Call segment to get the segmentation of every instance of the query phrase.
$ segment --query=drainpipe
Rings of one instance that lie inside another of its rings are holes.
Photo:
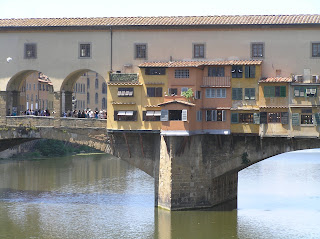
[[[110,42],[110,68],[111,68],[110,70],[112,73],[113,69],[113,61],[112,63],[113,57],[113,36],[112,27],[110,27],[110,39],[111,37]]]

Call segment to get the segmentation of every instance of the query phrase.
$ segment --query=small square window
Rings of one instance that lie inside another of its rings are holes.
[[[146,59],[147,57],[147,44],[135,44],[135,58],[138,59]]]
[[[79,54],[80,58],[87,58],[91,57],[91,44],[85,43],[87,44],[80,44],[79,49],[80,47],[80,51]]]
[[[320,57],[320,43],[312,43],[312,57]]]
[[[205,44],[193,44],[193,58],[205,58]]]
[[[34,43],[27,43],[25,44],[24,53],[24,58],[27,59],[36,59],[37,57],[37,45]]]
[[[254,58],[260,58],[264,57],[264,44],[262,43],[251,43],[251,57]]]

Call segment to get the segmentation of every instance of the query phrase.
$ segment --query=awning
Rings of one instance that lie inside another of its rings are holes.
[[[161,116],[161,111],[154,111],[154,116]]]
[[[118,111],[118,114],[116,115],[126,115],[126,111]]]
[[[146,114],[146,116],[154,116],[154,111],[147,111]]]
[[[133,115],[133,111],[126,111],[126,112],[125,116],[126,115],[132,116]]]

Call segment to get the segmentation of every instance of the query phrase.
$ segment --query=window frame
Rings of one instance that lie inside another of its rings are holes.
[[[162,87],[148,87],[146,88],[147,92],[147,97],[162,97],[162,93],[163,91]]]
[[[134,46],[134,59],[147,59],[148,57],[147,58],[148,50],[148,44],[146,43],[135,43]],[[142,47],[143,47],[144,45],[145,49],[138,49]]]
[[[232,65],[231,74],[232,78],[243,78],[243,65]]]
[[[166,68],[158,67],[152,67],[148,68],[145,68],[145,75],[166,75]]]
[[[175,79],[186,79],[190,78],[190,73],[189,69],[175,69],[174,76]]]
[[[24,59],[37,59],[37,44],[35,43],[25,43],[24,46]],[[30,55],[26,53],[30,51],[31,52]],[[27,48],[32,48],[30,49]]]
[[[243,88],[232,88],[232,100],[243,100]]]
[[[254,100],[256,99],[255,94],[255,88],[245,88],[245,94],[244,99],[247,100]]]
[[[320,58],[320,42],[311,42],[311,58]],[[314,55],[314,46],[316,46],[317,44],[317,55]]]
[[[205,52],[206,50],[206,44],[204,43],[193,43],[193,49],[192,47],[193,51],[193,58],[200,59],[205,58],[206,56]]]
[[[120,97],[134,97],[134,87],[118,87],[117,96]],[[125,92],[124,94],[121,93],[120,95],[119,92]],[[129,92],[128,95],[126,92]],[[129,93],[132,92],[132,94]]]
[[[264,58],[265,56],[265,43],[263,42],[251,42],[250,47],[251,54],[251,58]],[[259,55],[259,54],[261,50],[261,55]],[[256,47],[258,48],[255,48]]]
[[[88,59],[92,58],[92,43],[88,42],[80,42],[78,47],[79,49],[78,54],[79,52],[78,57],[80,59]],[[82,46],[89,46],[89,48],[88,48],[87,47],[85,53],[83,56],[82,51]],[[88,49],[89,49],[89,53],[88,50]]]
[[[223,66],[212,66],[208,67],[208,77],[225,77],[225,67]]]

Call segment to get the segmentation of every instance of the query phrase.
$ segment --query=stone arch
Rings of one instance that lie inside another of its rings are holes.
[[[28,70],[24,70],[17,73],[11,77],[7,84],[6,89],[6,106],[7,116],[11,111],[11,115],[14,111],[18,115],[22,111],[26,111],[27,104],[23,105],[23,95],[20,94],[25,91],[27,87],[23,87],[23,83],[24,85],[27,78],[33,74],[35,74],[36,79],[46,79],[42,82],[49,81],[51,82],[47,76],[43,74],[39,74],[43,72],[33,69]],[[39,109],[41,104],[39,103],[40,95],[43,96],[41,92],[39,96],[39,81],[34,80],[34,84],[32,88],[35,93],[34,98],[32,93],[32,107],[34,110]],[[48,108],[48,98],[45,101],[47,105],[46,108]],[[51,90],[52,86],[50,83],[51,87],[50,88]],[[27,98],[25,101],[28,102]],[[48,91],[48,89],[45,90]]]
[[[95,97],[95,89],[101,95],[101,88],[96,89],[95,82],[97,78],[99,82],[102,80],[99,85],[106,82],[105,78],[101,74],[94,70],[86,68],[74,71],[67,76],[64,80],[61,85],[60,92],[60,103],[61,113],[69,111],[80,107],[75,107],[76,105],[74,103],[79,101],[73,95],[74,91],[75,85],[80,78],[89,72],[93,78],[87,81],[87,77],[83,82],[81,88],[83,94],[80,96],[84,99],[81,100],[85,102],[85,104],[81,104],[83,107],[81,108],[92,108],[90,109],[102,108],[95,105],[95,98],[88,99],[88,94],[90,98],[91,97]],[[88,91],[88,81],[91,86]],[[93,77],[94,73],[97,75]]]

